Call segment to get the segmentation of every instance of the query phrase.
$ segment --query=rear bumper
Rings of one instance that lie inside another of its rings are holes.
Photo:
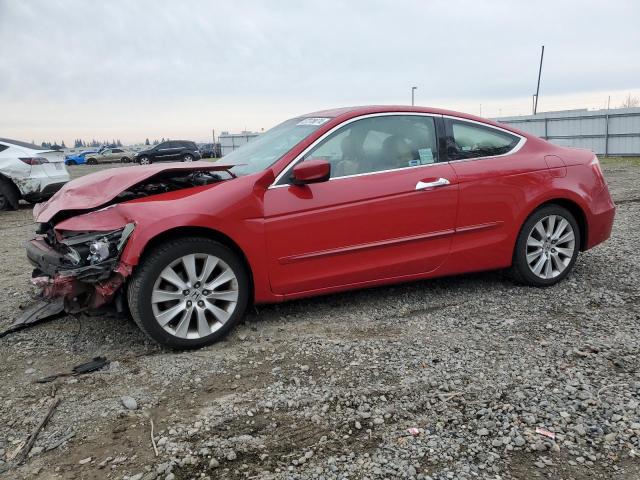
[[[39,202],[43,200],[46,200],[52,197],[54,193],[55,193],[63,187],[66,181],[61,182],[49,183],[43,186],[36,192],[30,192],[21,196],[28,202]]]
[[[616,207],[612,205],[612,207],[597,214],[592,215],[591,221],[589,222],[588,233],[588,241],[585,250],[587,250],[594,247],[610,238],[614,222]]]
[[[59,182],[45,184],[39,191],[32,192],[22,195],[24,199],[30,202],[36,202],[48,199],[52,196],[65,185],[66,181],[57,181]]]

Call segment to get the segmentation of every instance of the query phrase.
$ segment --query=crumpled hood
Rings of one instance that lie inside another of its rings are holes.
[[[41,223],[48,222],[61,211],[74,210],[80,211],[93,209],[103,206],[115,198],[121,193],[141,182],[162,173],[173,172],[187,173],[198,171],[222,171],[236,165],[220,162],[215,162],[198,161],[186,163],[170,163],[132,166],[109,169],[87,175],[68,182],[54,195],[47,202],[38,204],[32,209],[35,221]]]

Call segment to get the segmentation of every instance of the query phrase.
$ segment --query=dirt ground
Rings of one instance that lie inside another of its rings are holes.
[[[561,284],[544,290],[515,286],[499,272],[426,281],[254,308],[243,323],[224,342],[193,352],[166,351],[149,341],[131,321],[109,313],[100,316],[68,315],[0,339],[0,472],[0,478],[118,479],[257,478],[593,478],[640,479],[640,331],[638,239],[640,232],[640,167],[632,162],[613,162],[603,167],[618,209],[612,240],[580,256],[573,274]],[[17,212],[0,212],[0,330],[31,302],[30,270],[22,244],[35,233],[30,206],[25,204]],[[62,400],[39,436],[31,455],[22,466],[6,469],[47,411],[54,395]],[[35,380],[73,367],[102,354],[112,363],[101,371],[39,384]],[[105,167],[70,166],[74,177]],[[123,407],[122,396],[135,398],[136,409]],[[536,427],[553,431],[556,439],[535,432]],[[159,456],[155,455],[151,439],[151,419]]]

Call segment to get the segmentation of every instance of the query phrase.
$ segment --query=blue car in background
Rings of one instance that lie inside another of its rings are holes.
[[[97,150],[91,150],[85,151],[77,154],[69,155],[65,156],[65,165],[78,165],[86,163],[86,155],[89,154],[97,153]]]

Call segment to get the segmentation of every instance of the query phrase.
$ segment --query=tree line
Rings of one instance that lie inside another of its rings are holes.
[[[88,141],[79,138],[74,140],[74,148],[100,147],[105,145],[111,148],[118,147],[122,147],[123,145],[120,139],[105,140],[99,141],[95,139]],[[67,148],[63,139],[59,144],[56,142],[48,142],[44,141],[40,144],[43,148],[56,149],[62,149]],[[157,145],[160,143],[170,140],[169,138],[165,139],[164,137],[160,140],[156,139],[151,142],[149,138],[146,138],[145,145]],[[36,142],[32,140],[32,145]]]
[[[106,140],[98,141],[94,139],[88,142],[81,139],[74,139],[74,148],[95,147],[100,147],[106,145],[112,148],[117,147],[122,147],[123,145],[120,139],[113,139],[110,141]],[[45,148],[54,149],[62,149],[67,148],[63,139],[59,144],[56,142],[49,142],[45,141],[41,142],[41,147]],[[36,143],[32,140],[32,144]]]

